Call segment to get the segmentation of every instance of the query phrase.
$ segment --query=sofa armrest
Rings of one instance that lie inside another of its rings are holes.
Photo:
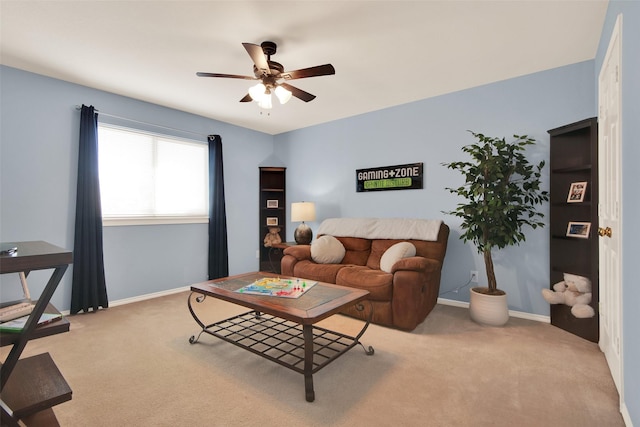
[[[294,246],[289,246],[283,251],[284,255],[289,255],[295,257],[298,261],[307,260],[312,260],[311,256],[310,245],[296,245]]]
[[[438,298],[442,265],[440,261],[434,259],[416,256],[399,260],[392,268],[393,276],[393,291],[392,308],[394,325],[400,329],[413,330],[419,323],[423,321],[436,304]]]
[[[407,271],[430,272],[438,270],[441,268],[441,263],[436,260],[417,256],[399,259],[391,268],[391,273],[393,274],[397,271]]]
[[[310,245],[298,245],[286,247],[283,252],[283,256],[281,260],[281,274],[289,276],[294,276],[294,269],[296,265],[299,261],[312,260],[311,255],[310,249]]]

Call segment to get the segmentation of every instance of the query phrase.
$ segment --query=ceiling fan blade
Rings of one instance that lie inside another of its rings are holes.
[[[215,77],[230,78],[241,79],[252,80],[256,80],[256,77],[246,76],[227,74],[215,73],[201,72],[197,72],[196,75],[200,77]]]
[[[290,85],[286,83],[280,83],[280,87],[281,86],[288,90],[292,93],[292,95],[300,99],[305,102],[307,102],[311,101],[316,98],[316,96],[307,92]]]
[[[238,102],[249,102],[253,101],[252,97],[248,94],[247,94]]]
[[[263,75],[270,75],[270,70],[262,48],[261,46],[255,44],[249,43],[242,43],[246,50],[250,56],[256,67]]]
[[[286,71],[281,73],[280,77],[286,80],[298,79],[303,78],[314,77],[318,76],[331,75],[335,74],[335,68],[330,64],[321,65],[292,71]]]

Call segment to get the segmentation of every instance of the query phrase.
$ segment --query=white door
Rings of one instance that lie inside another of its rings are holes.
[[[600,332],[599,345],[605,356],[622,402],[622,367],[622,300],[620,263],[621,257],[621,95],[621,51],[622,17],[620,14],[616,22],[598,80],[598,100],[599,106],[598,129],[599,205],[599,260]]]

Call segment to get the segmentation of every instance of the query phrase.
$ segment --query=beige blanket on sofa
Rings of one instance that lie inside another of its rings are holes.
[[[400,218],[330,218],[323,221],[317,231],[317,235],[328,235],[344,237],[354,237],[370,239],[412,239],[430,241],[436,241],[443,220],[410,219]]]

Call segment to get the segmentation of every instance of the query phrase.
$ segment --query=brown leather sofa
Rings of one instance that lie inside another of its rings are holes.
[[[342,313],[365,320],[373,309],[372,322],[378,324],[411,331],[425,319],[437,302],[442,268],[447,246],[449,227],[441,221],[431,221],[430,238],[418,233],[414,224],[430,220],[382,219],[334,219],[323,221],[318,231],[318,239],[327,234],[336,238],[344,248],[344,256],[339,263],[321,263],[314,261],[311,245],[298,245],[286,248],[281,263],[281,274],[296,277],[369,290],[371,305],[365,302],[363,311],[357,311],[354,306]],[[398,242],[409,242],[415,246],[415,256],[403,257],[389,267],[388,256],[384,263],[389,272],[381,270],[381,260],[386,251]],[[351,233],[348,229],[351,223],[357,231]],[[325,227],[327,221],[332,223]]]

